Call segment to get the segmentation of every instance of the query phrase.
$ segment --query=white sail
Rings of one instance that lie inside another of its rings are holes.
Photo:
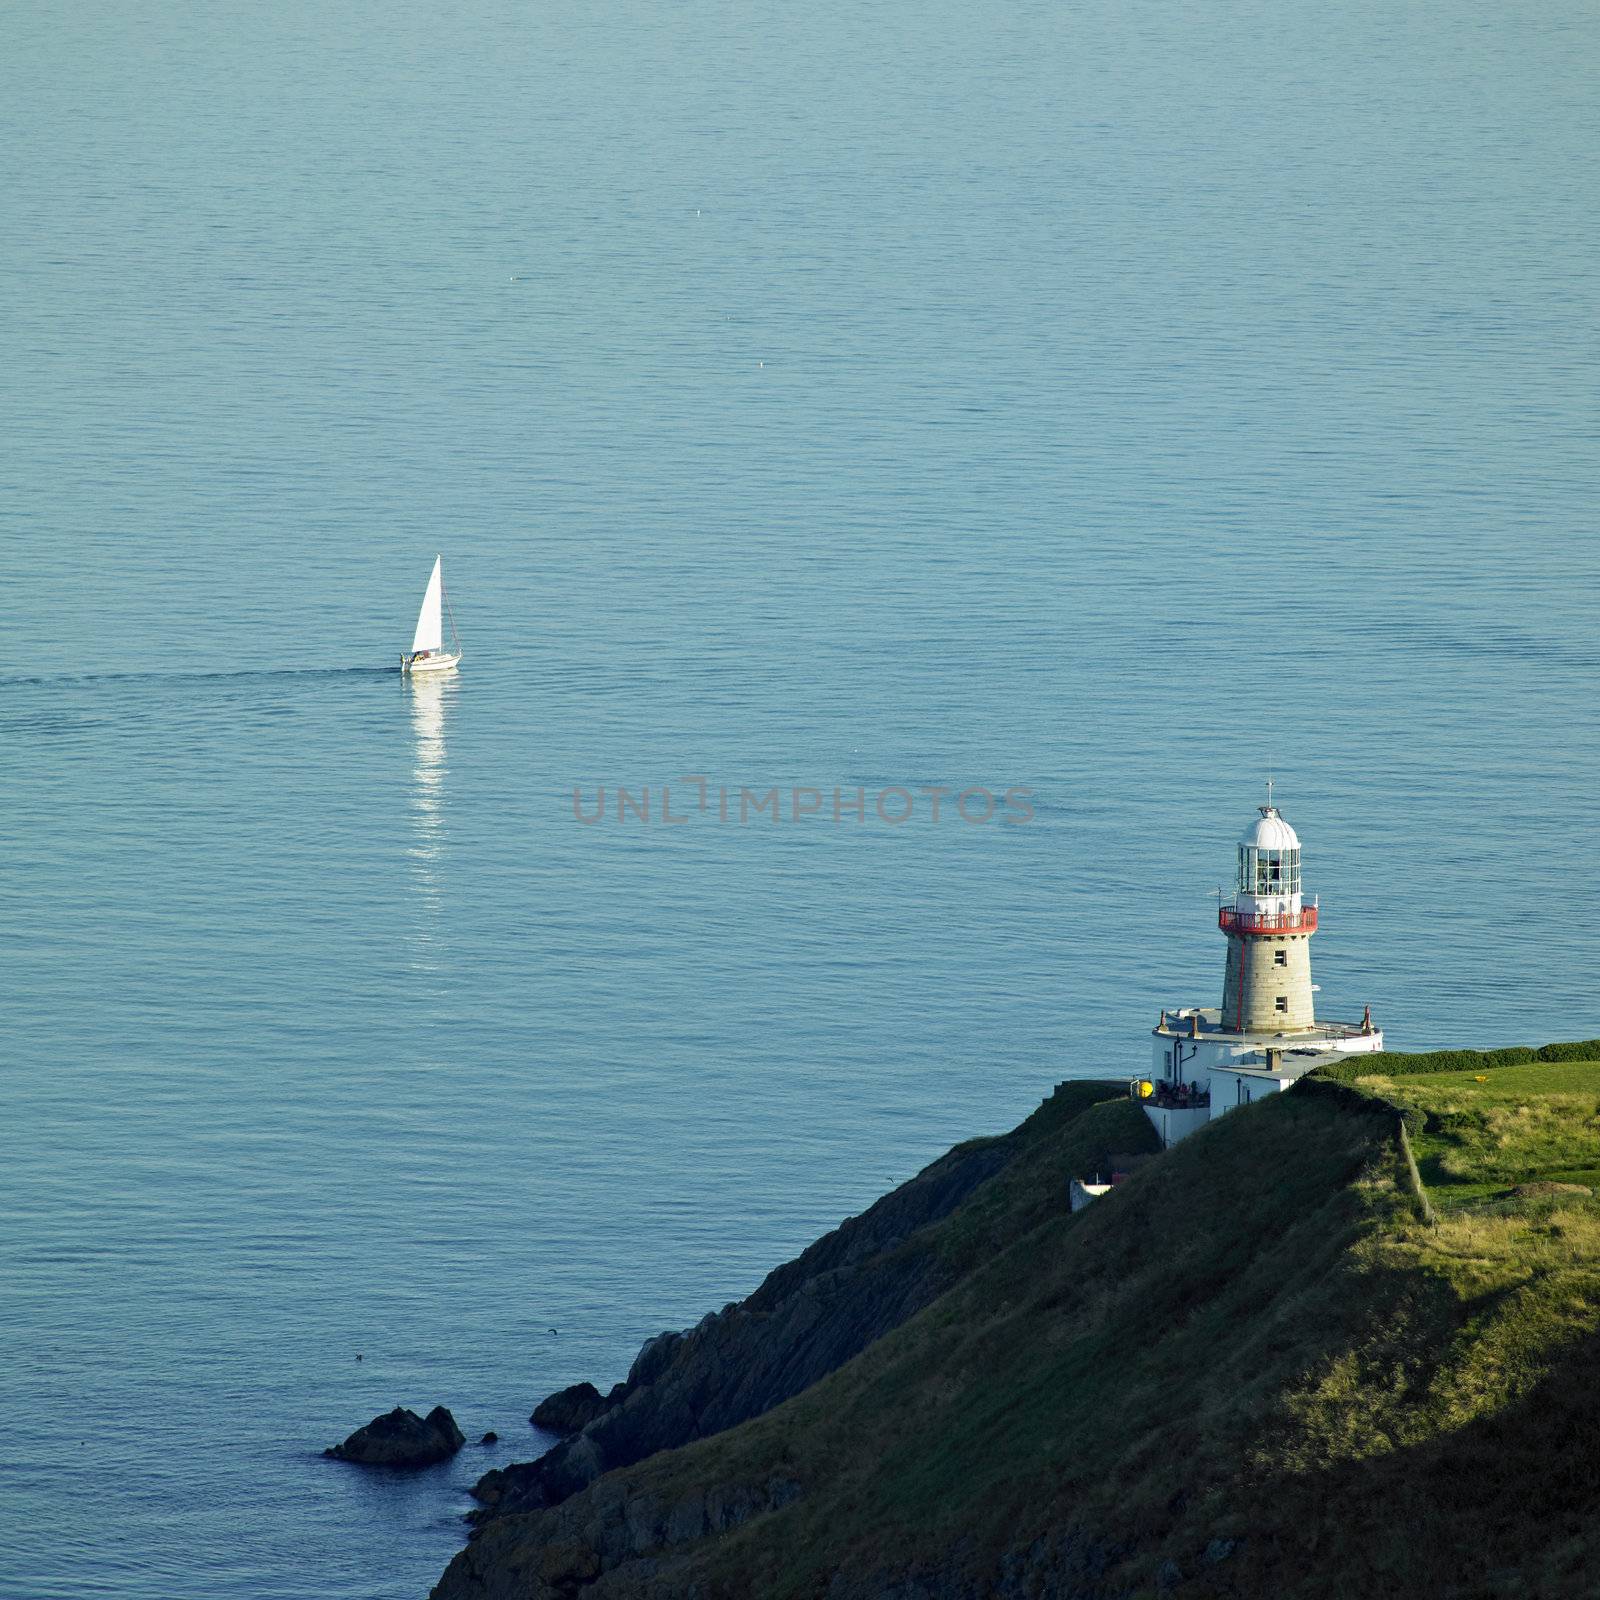
[[[412,645],[412,654],[422,651],[436,652],[442,648],[442,556],[436,560],[420,612]]]

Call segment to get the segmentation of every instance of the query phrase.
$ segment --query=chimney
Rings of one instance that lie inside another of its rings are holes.
[[[1369,1035],[1373,1032],[1373,1028],[1370,1013],[1370,1003],[1364,1007],[1363,1021],[1361,1029],[1362,1035]]]
[[[1198,1038],[1199,1034],[1199,1016],[1198,1012],[1193,1012],[1190,1017],[1190,1038]]]
[[[1275,1073],[1281,1070],[1282,1060],[1282,1049],[1274,1047],[1268,1047],[1266,1051],[1266,1066],[1269,1073]]]

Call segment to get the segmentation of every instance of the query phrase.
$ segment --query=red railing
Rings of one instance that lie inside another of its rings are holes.
[[[1318,921],[1318,913],[1315,907],[1304,908],[1299,913],[1262,913],[1240,910],[1234,907],[1224,906],[1219,909],[1219,927],[1226,933],[1259,934],[1286,932],[1315,932]]]

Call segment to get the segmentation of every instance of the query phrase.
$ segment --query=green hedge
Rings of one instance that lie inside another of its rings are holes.
[[[1567,1043],[1556,1043],[1545,1045],[1535,1053],[1540,1061],[1553,1062],[1600,1060],[1600,1039]]]
[[[1466,1071],[1477,1072],[1499,1067],[1545,1062],[1600,1060],[1600,1040],[1548,1044],[1539,1048],[1509,1047],[1488,1051],[1461,1049],[1414,1053],[1388,1051],[1348,1056],[1316,1068],[1307,1076],[1345,1083],[1370,1074],[1413,1075]]]

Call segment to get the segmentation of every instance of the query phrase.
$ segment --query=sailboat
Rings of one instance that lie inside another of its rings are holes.
[[[442,555],[435,562],[419,615],[410,653],[401,655],[401,673],[441,673],[455,670],[461,660],[462,652],[442,578]],[[443,650],[443,617],[449,615],[452,651]]]

